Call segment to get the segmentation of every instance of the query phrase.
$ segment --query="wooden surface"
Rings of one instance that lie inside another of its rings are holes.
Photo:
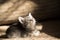
[[[28,14],[30,11],[32,14],[36,19],[37,20],[41,20],[46,18],[50,18],[58,16],[60,16],[60,13],[57,12],[59,12],[58,8],[59,10],[59,6],[58,2],[57,4],[58,0],[38,0],[40,1],[34,0],[7,0],[9,1],[5,0],[7,1],[2,0],[0,0],[0,26],[2,24],[9,24],[15,22],[16,22],[16,21],[19,16],[23,16]],[[2,1],[2,4],[1,2]]]

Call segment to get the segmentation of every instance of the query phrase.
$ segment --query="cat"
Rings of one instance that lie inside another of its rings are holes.
[[[36,25],[35,27],[36,23],[36,20],[35,19],[31,14],[30,12],[29,15],[24,17],[20,17],[18,18],[19,22],[15,23],[8,28],[6,32],[6,36],[9,38],[13,38],[24,37],[31,36],[32,32],[33,34],[35,30],[36,32]]]

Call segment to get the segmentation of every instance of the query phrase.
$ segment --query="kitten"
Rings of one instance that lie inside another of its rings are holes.
[[[36,31],[36,27],[35,24],[36,26],[36,21],[32,15],[31,14],[30,12],[29,15],[25,17],[20,17],[18,18],[19,22],[17,23],[15,23],[8,28],[6,32],[7,37],[10,38],[14,38],[21,37],[25,37],[30,35],[31,37],[31,33],[33,33],[35,29]]]
[[[22,27],[32,30],[34,30],[36,26],[34,25],[36,25],[36,21],[32,15],[31,14],[30,12],[29,15],[25,17],[20,17],[18,18],[20,23],[24,26]]]

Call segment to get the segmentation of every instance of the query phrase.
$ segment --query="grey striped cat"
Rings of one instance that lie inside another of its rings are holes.
[[[36,23],[36,20],[35,19],[31,14],[30,12],[29,15],[24,17],[20,17],[18,18],[19,22],[15,23],[8,28],[6,32],[6,36],[9,38],[13,38],[24,37],[31,36],[31,32],[32,34],[35,29],[36,32],[36,25],[35,27]]]

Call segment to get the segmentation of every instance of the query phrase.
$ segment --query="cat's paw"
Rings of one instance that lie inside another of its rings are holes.
[[[36,37],[40,35],[40,31],[39,30],[35,30],[32,32],[32,36],[36,36]]]

